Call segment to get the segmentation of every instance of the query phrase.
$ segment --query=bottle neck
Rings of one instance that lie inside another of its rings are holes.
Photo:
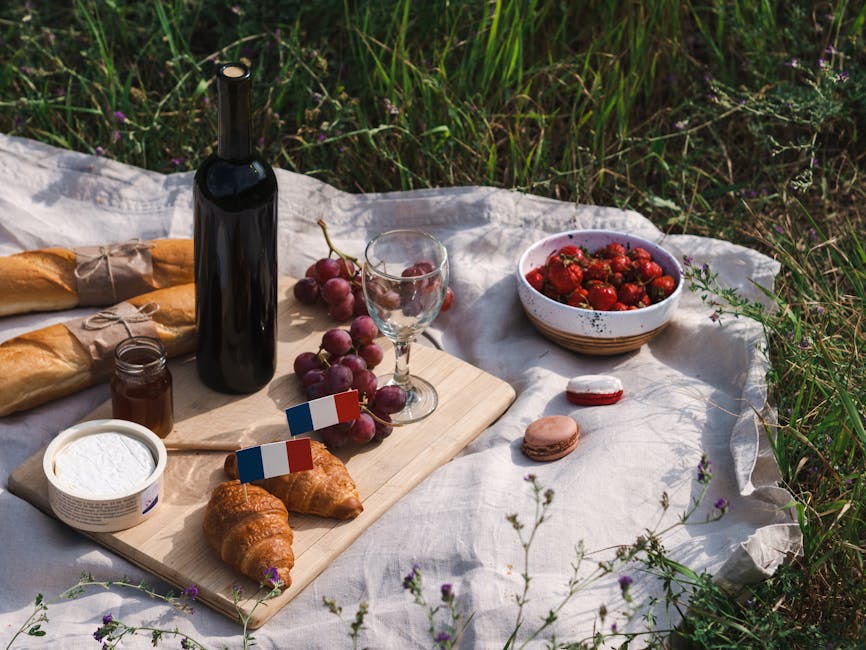
[[[250,158],[252,153],[251,140],[250,90],[251,84],[251,75],[249,69],[241,63],[229,63],[221,66],[217,73],[217,82],[219,102],[218,107],[218,157],[227,160],[245,160]]]

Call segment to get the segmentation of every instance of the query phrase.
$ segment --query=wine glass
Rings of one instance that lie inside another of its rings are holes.
[[[418,421],[431,414],[437,406],[438,396],[435,388],[427,381],[410,374],[409,365],[410,345],[439,313],[448,284],[449,268],[447,250],[439,240],[424,231],[413,229],[399,229],[382,233],[370,240],[366,246],[362,273],[364,294],[370,315],[380,330],[394,344],[396,360],[394,373],[378,378],[379,386],[398,385],[406,391],[406,405],[401,411],[391,414],[392,421],[398,425]]]

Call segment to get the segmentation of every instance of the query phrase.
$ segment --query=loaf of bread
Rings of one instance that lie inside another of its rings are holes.
[[[273,477],[253,482],[281,500],[289,511],[345,520],[357,517],[364,509],[355,483],[342,461],[330,453],[324,444],[311,439],[313,469]],[[229,478],[238,478],[237,457],[234,453],[227,455],[224,464],[224,469]]]
[[[291,585],[290,573],[294,565],[294,554],[292,549],[293,533],[288,522],[288,513],[282,502],[263,489],[253,485],[241,485],[237,480],[220,483],[213,491],[206,508],[203,524],[204,535],[221,560],[256,582],[267,584],[277,578],[282,582],[281,588],[285,589]]]
[[[73,308],[81,304],[79,290],[79,278],[75,275],[78,264],[76,251],[64,248],[47,248],[0,257],[0,316],[39,311],[49,311]],[[140,243],[147,246],[152,262],[152,275],[141,279],[142,292],[194,282],[194,248],[192,239],[163,239]],[[136,294],[126,294],[121,286],[115,297],[101,304],[108,305],[128,299]],[[105,288],[107,295],[112,295],[110,286]],[[113,245],[114,249],[123,248],[123,244]]]
[[[65,324],[56,324],[6,340],[0,346],[0,416],[33,407],[93,385],[108,378],[111,372],[112,364],[95,364],[92,356]],[[195,293],[194,282],[155,291],[132,298],[125,302],[137,308],[147,307],[155,332],[165,347],[169,358],[195,350]],[[104,356],[113,355],[113,350],[105,350]]]

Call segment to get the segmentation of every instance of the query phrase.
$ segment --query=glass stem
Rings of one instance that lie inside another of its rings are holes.
[[[393,382],[404,388],[408,388],[410,381],[409,365],[410,347],[411,341],[394,341],[395,355],[395,369],[393,375]]]

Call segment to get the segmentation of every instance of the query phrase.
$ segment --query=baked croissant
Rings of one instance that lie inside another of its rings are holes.
[[[363,508],[356,485],[343,462],[328,451],[324,444],[311,439],[313,469],[265,479],[253,482],[281,500],[289,511],[345,520],[354,518],[362,512]],[[230,478],[238,478],[236,454],[232,453],[227,456],[224,465],[225,471]]]
[[[249,484],[243,485],[237,480],[222,482],[214,489],[207,505],[203,525],[203,530],[206,538],[221,560],[257,582],[274,579],[269,570],[276,568],[283,590],[291,585],[290,573],[294,565],[294,554],[292,549],[293,533],[288,522],[288,512],[281,501],[263,489]]]

